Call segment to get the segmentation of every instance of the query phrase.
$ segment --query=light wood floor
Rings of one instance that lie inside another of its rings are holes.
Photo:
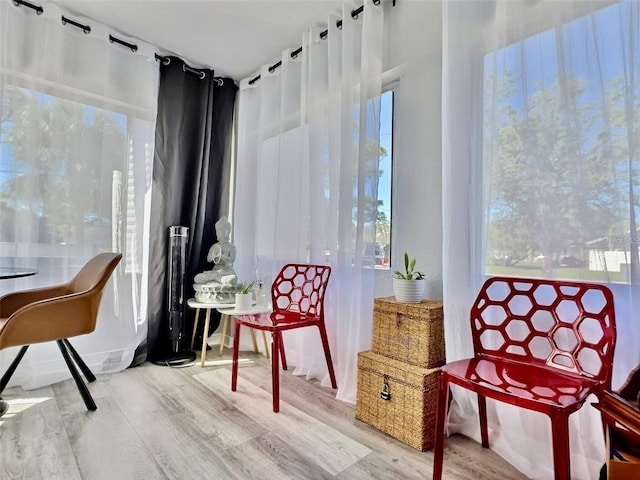
[[[238,392],[230,392],[230,356],[228,351],[220,358],[215,350],[208,352],[206,367],[192,366],[177,368],[156,366],[148,363],[116,374],[99,376],[89,387],[98,406],[98,411],[88,412],[72,380],[36,390],[25,391],[15,387],[6,390],[2,397],[10,403],[9,412],[0,419],[0,479],[46,480],[245,479],[431,479],[432,452],[419,452],[355,419],[353,405],[337,401],[332,390],[285,372],[281,375],[281,412],[275,415],[271,410],[269,363],[263,356],[246,352],[240,369]],[[526,478],[491,451],[464,437],[448,438],[443,477],[449,480],[520,479]]]

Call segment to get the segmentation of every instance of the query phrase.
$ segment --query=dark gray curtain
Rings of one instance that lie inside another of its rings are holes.
[[[235,99],[237,88],[233,80],[226,78],[215,78],[212,70],[193,69],[177,57],[166,57],[160,61],[160,73],[151,202],[148,304],[148,339],[139,346],[132,364],[137,365],[148,359],[161,358],[170,352],[167,300],[167,259],[169,227],[175,225],[189,228],[185,285],[185,299],[193,297],[194,293],[192,285],[195,274],[212,267],[206,260],[208,249],[216,240],[214,224],[222,214],[227,214],[230,177],[230,151]],[[190,344],[194,312],[185,307],[183,347],[188,348]],[[217,328],[220,319],[212,314],[211,325],[207,336]],[[202,318],[197,335],[201,346],[203,323]]]

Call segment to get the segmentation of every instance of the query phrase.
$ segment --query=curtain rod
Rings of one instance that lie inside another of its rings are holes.
[[[79,28],[82,29],[85,34],[89,34],[91,32],[91,28],[89,25],[85,25],[78,22],[74,20],[68,18],[63,15],[61,17],[61,21],[63,25],[69,24]]]
[[[13,4],[17,7],[21,5],[23,5],[34,10],[35,10],[38,15],[42,14],[44,12],[44,8],[42,6],[36,5],[27,1],[23,0],[13,0]]]
[[[68,24],[76,27],[82,29],[85,34],[91,33],[91,27],[63,15],[61,15],[61,23],[66,26]],[[26,0],[12,0],[15,7],[25,6],[35,11],[40,16],[44,11],[43,7],[30,2]],[[109,34],[109,42],[118,44],[129,48],[132,52],[136,52],[138,49],[138,45],[126,41]],[[205,79],[206,75],[205,71],[190,67],[183,63],[183,72],[187,72],[196,75],[201,79]],[[171,60],[168,56],[162,56],[155,52],[155,60],[164,62],[163,64],[168,65]],[[220,86],[224,85],[224,80],[219,77],[213,77],[214,81]]]
[[[364,8],[364,4],[356,9],[351,11],[351,16],[353,19],[357,19],[358,15],[363,12]],[[280,60],[269,67],[268,70],[269,73],[273,73],[276,69],[282,65],[282,61]],[[290,56],[292,59],[295,58],[302,52],[303,48],[302,45],[295,50],[291,52]],[[252,85],[260,79],[262,75],[259,74],[247,82]],[[328,35],[328,29],[321,31],[319,36],[323,41]],[[336,28],[341,29],[342,28],[343,20],[339,19],[336,23]],[[372,0],[374,5],[379,5],[382,0]],[[392,6],[396,6],[396,0],[392,0]]]
[[[205,70],[198,69],[188,66],[183,60],[182,70],[186,73],[190,73],[198,76],[202,80],[206,78],[206,74]],[[171,63],[171,56],[162,56],[156,53],[155,58],[156,60],[161,62],[166,66]],[[213,77],[214,82],[219,86],[224,86],[224,79],[220,77]]]

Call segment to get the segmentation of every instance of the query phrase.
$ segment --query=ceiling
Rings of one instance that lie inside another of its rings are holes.
[[[157,46],[162,54],[176,54],[192,66],[213,69],[216,75],[230,77],[237,81],[257,73],[262,65],[274,63],[280,59],[282,49],[300,47],[303,32],[311,25],[325,22],[328,13],[338,12],[342,1],[324,0],[54,0],[60,7],[105,24],[119,32]]]

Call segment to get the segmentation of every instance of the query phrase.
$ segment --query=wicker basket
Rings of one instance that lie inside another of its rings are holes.
[[[445,350],[443,316],[443,302],[424,300],[418,304],[410,304],[397,302],[394,297],[386,297],[374,299],[373,331],[372,350],[376,353],[383,355],[424,368],[436,368],[445,364]]]
[[[438,391],[438,369],[424,369],[377,354],[370,351],[358,353],[358,368],[356,410],[356,418],[384,432],[418,450],[423,451],[433,448]],[[388,399],[382,399],[386,392]]]

